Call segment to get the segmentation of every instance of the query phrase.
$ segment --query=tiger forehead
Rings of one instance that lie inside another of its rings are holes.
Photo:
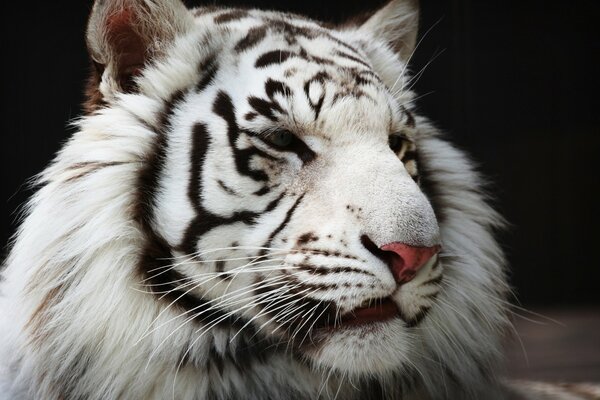
[[[212,22],[220,28],[224,28],[230,33],[235,44],[234,51],[240,55],[258,48],[267,46],[274,47],[271,52],[267,52],[255,63],[260,67],[264,67],[276,62],[283,62],[292,56],[306,61],[328,65],[334,65],[336,61],[323,55],[341,57],[360,65],[367,69],[371,68],[360,48],[341,39],[337,35],[336,31],[328,29],[320,23],[292,14],[254,10],[231,9],[211,13]],[[202,14],[201,18],[208,18]]]
[[[362,49],[341,39],[339,33],[331,30],[316,22],[288,14],[250,10],[233,9],[214,11],[208,14],[201,14],[201,18],[211,18],[214,23],[230,32],[232,55],[237,59],[236,80],[248,82],[245,86],[249,87],[248,104],[250,108],[243,117],[248,124],[273,123],[285,124],[292,122],[297,130],[304,128],[313,131],[331,130],[326,125],[335,125],[334,129],[360,129],[361,124],[366,129],[374,129],[373,121],[380,125],[379,130],[391,130],[394,123],[394,111],[385,86],[379,76],[375,73]],[[293,103],[304,103],[308,108],[300,106]],[[346,116],[343,120],[339,120],[340,115]],[[257,87],[257,81],[264,87]]]

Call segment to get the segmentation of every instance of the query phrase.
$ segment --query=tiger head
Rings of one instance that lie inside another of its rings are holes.
[[[416,1],[394,0],[364,20],[339,26],[326,25],[292,14],[244,9],[201,8],[189,10],[177,0],[108,0],[95,2],[86,37],[96,71],[89,83],[88,115],[82,121],[82,134],[102,140],[111,135],[140,139],[134,179],[112,183],[134,188],[132,203],[127,209],[143,237],[133,275],[152,293],[148,295],[204,332],[220,331],[286,351],[314,367],[353,377],[394,376],[430,382],[443,375],[458,380],[477,380],[493,367],[497,354],[500,328],[505,322],[502,304],[505,288],[501,253],[490,232],[500,220],[481,195],[478,177],[463,154],[444,141],[426,119],[416,115],[407,65],[415,47],[418,12]],[[91,179],[90,164],[78,162],[67,182]],[[118,169],[120,161],[111,160],[95,166]],[[122,145],[113,137],[114,149]]]

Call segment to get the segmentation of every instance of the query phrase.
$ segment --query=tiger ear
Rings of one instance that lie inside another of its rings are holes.
[[[418,0],[391,0],[388,4],[371,15],[361,23],[357,30],[361,34],[383,42],[387,44],[398,53],[400,57],[403,61],[407,61],[410,57],[415,49],[418,30],[419,14],[419,4]]]
[[[97,89],[105,96],[109,95],[113,92],[130,90],[133,78],[144,66],[151,59],[162,51],[178,35],[188,30],[193,24],[193,18],[183,3],[179,0],[96,0],[89,19],[86,36],[89,53],[96,68],[98,86],[102,82],[102,87]]]

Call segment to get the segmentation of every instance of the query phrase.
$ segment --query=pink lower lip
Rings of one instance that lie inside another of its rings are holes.
[[[391,319],[399,315],[399,310],[395,303],[389,297],[384,299],[374,301],[372,306],[354,309],[353,311],[342,316],[341,326],[348,325],[360,325],[383,321]]]

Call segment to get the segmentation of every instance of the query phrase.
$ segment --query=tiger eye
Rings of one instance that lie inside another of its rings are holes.
[[[288,146],[293,143],[294,136],[291,132],[284,130],[279,130],[268,135],[265,139],[266,140],[275,146],[283,148]]]

